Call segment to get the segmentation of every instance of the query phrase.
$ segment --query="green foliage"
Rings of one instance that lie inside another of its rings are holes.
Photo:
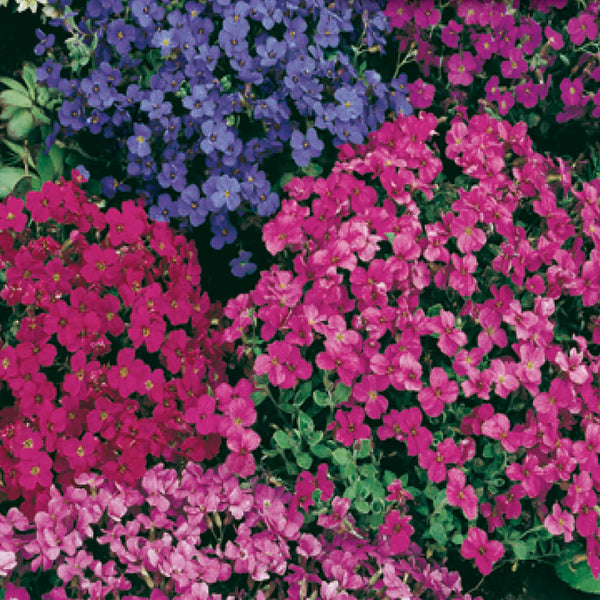
[[[592,573],[589,566],[584,548],[580,545],[572,544],[562,553],[562,557],[555,564],[555,570],[559,578],[573,588],[585,593],[594,594],[600,594],[600,580],[595,578]]]

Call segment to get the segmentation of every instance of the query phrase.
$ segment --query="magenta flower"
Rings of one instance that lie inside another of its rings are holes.
[[[473,81],[473,77],[472,73],[477,69],[476,64],[471,52],[462,52],[462,53],[453,54],[448,60],[446,64],[448,71],[448,79],[451,84],[469,86]]]
[[[335,435],[337,440],[346,446],[352,446],[355,440],[368,439],[370,436],[370,429],[368,425],[364,424],[364,418],[365,414],[363,408],[354,406],[349,413],[341,410],[336,411],[335,418],[339,426],[336,430]]]
[[[399,511],[395,509],[386,515],[385,522],[380,526],[379,530],[382,535],[389,536],[389,542],[391,551],[395,554],[399,554],[407,551],[410,544],[410,537],[414,531],[413,527],[410,524],[411,517],[401,515]]]
[[[469,531],[466,538],[463,542],[461,549],[461,554],[464,558],[471,559],[475,559],[475,563],[480,572],[484,575],[488,575],[492,570],[493,564],[499,560],[504,554],[504,547],[499,541],[488,541],[487,533],[476,527],[472,527]]]
[[[466,518],[470,520],[477,518],[478,510],[478,499],[476,494],[472,485],[466,485],[466,477],[463,471],[457,468],[453,468],[448,471],[448,479],[446,493],[448,502],[451,506],[455,506],[461,508]]]
[[[431,105],[435,92],[435,86],[431,84],[427,84],[420,78],[407,85],[410,92],[409,99],[410,104],[415,108],[426,108]]]
[[[581,45],[585,42],[586,38],[594,42],[598,36],[598,29],[593,15],[586,13],[584,13],[570,19],[567,25],[567,30],[573,44],[577,46]]]
[[[255,361],[254,370],[257,375],[268,373],[271,384],[285,389],[293,388],[296,384],[298,379],[308,379],[312,373],[312,368],[310,363],[301,358],[299,347],[280,341],[275,341],[267,346],[267,353],[259,355]]]
[[[425,388],[419,391],[418,397],[421,407],[426,414],[431,417],[437,417],[442,413],[445,405],[456,401],[458,394],[458,382],[449,379],[445,371],[440,367],[434,367],[430,374],[430,383],[431,387]]]
[[[564,534],[565,542],[570,542],[573,538],[572,533],[576,524],[573,515],[567,510],[562,510],[559,504],[555,502],[552,510],[552,514],[547,515],[544,521],[544,525],[549,532],[554,535],[559,535]]]
[[[581,78],[576,78],[572,81],[565,77],[561,82],[560,86],[561,94],[561,98],[566,107],[576,107],[580,105],[582,99],[583,85]]]

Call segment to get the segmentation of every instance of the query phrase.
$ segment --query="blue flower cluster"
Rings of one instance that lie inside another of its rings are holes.
[[[130,0],[125,10],[123,0],[88,0],[83,18],[71,16],[60,24],[91,52],[90,62],[78,71],[67,67],[69,56],[59,54],[48,36],[39,45],[48,58],[38,70],[39,81],[64,93],[64,101],[58,113],[61,134],[67,136],[86,131],[116,140],[126,170],[103,179],[103,193],[109,197],[131,185],[151,200],[150,216],[165,220],[180,217],[193,226],[200,226],[210,214],[213,248],[236,240],[236,231],[229,219],[231,212],[251,209],[263,217],[276,212],[280,200],[264,167],[265,159],[284,152],[291,166],[306,167],[322,153],[325,144],[360,143],[385,120],[387,111],[412,113],[405,95],[397,93],[399,81],[383,82],[381,76],[361,61],[361,53],[383,50],[387,19],[382,13],[386,0],[212,0],[208,2],[182,1]],[[63,76],[68,69],[72,78]]]

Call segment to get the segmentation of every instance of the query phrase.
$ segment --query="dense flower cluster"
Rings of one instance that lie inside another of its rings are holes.
[[[414,473],[415,481],[436,483],[446,504],[471,523],[467,538],[461,538],[463,556],[474,559],[484,575],[514,542],[510,534],[514,521],[527,528],[536,512],[550,533],[571,540],[575,534],[586,543],[592,573],[600,574],[597,493],[600,489],[597,374],[600,368],[600,357],[592,350],[600,341],[596,316],[600,291],[598,178],[575,190],[568,167],[534,151],[525,124],[512,125],[485,115],[456,115],[446,137],[446,156],[463,170],[459,185],[438,180],[443,164],[428,144],[438,124],[434,115],[423,113],[386,124],[363,145],[343,147],[333,174],[324,179],[303,178],[291,181],[280,214],[264,227],[264,241],[272,255],[286,251],[252,291],[231,301],[224,312],[232,321],[224,339],[237,341],[237,356],[251,359],[247,366],[278,388],[294,388],[300,380],[322,381],[310,363],[351,389],[348,399],[339,404],[329,428],[339,445],[356,448],[362,439],[399,442],[406,447],[405,459],[396,463],[397,474]],[[476,523],[485,524],[504,542],[490,541]],[[536,510],[521,513],[526,502]]]
[[[86,131],[116,142],[118,156],[127,164],[126,173],[118,173],[121,163],[110,158],[115,174],[104,178],[104,194],[110,198],[133,183],[152,200],[151,218],[166,220],[180,216],[196,228],[211,214],[214,248],[234,241],[236,233],[228,217],[240,207],[249,208],[263,216],[276,212],[280,201],[266,172],[260,168],[266,158],[291,150],[292,165],[304,167],[322,154],[324,143],[360,142],[385,120],[387,110],[412,112],[400,78],[386,84],[378,72],[357,63],[362,44],[374,49],[384,44],[385,19],[378,0],[326,3],[322,0],[292,3],[281,0],[198,3],[191,1],[182,6],[135,0],[128,11],[120,1],[110,2],[89,1],[84,14],[76,22],[71,13],[62,23],[81,47],[95,48],[84,73],[67,68],[69,59],[47,44],[47,59],[37,71],[39,82],[63,92],[65,99],[57,115],[63,135]]]
[[[582,118],[586,113],[596,119],[600,116],[600,60],[598,56],[598,2],[587,2],[579,12],[566,14],[573,7],[566,0],[534,1],[527,10],[515,2],[486,2],[482,0],[471,0],[449,3],[453,6],[443,15],[435,1],[414,2],[407,0],[389,0],[385,11],[395,32],[402,52],[408,53],[419,65],[422,75],[428,81],[438,73],[445,85],[431,86],[431,97],[426,98],[419,87],[413,84],[409,101],[417,108],[431,105],[434,90],[442,96],[449,93],[461,102],[480,87],[476,79],[481,78],[486,103],[505,116],[516,104],[527,110],[537,108],[536,119],[548,112],[559,122]]]
[[[281,597],[297,599],[314,596],[328,600],[353,600],[374,589],[380,597],[412,599],[428,597],[434,600],[471,600],[460,593],[460,578],[443,567],[427,564],[413,544],[410,555],[399,559],[395,550],[356,530],[348,512],[349,500],[337,497],[320,513],[318,531],[307,532],[297,499],[282,487],[241,481],[226,466],[204,471],[195,463],[189,463],[180,474],[159,464],[144,473],[140,486],[120,485],[101,477],[83,474],[61,494],[53,485],[49,499],[32,521],[14,507],[0,518],[0,572],[4,577],[13,572],[54,568],[62,583],[42,595],[42,600],[65,600],[73,588],[79,598],[102,599],[112,594],[126,600],[168,600],[209,600]],[[29,600],[28,590],[9,584],[7,599]],[[93,538],[97,544],[92,548],[85,543]]]
[[[224,381],[225,368],[218,334],[209,330],[215,312],[206,294],[200,291],[200,269],[193,244],[161,222],[149,222],[143,207],[126,201],[120,210],[111,207],[106,213],[86,197],[76,182],[45,183],[40,192],[29,192],[26,202],[10,196],[0,207],[0,275],[5,282],[0,293],[4,315],[10,314],[0,335],[0,382],[6,386],[0,417],[0,465],[3,491],[11,499],[24,498],[38,503],[44,501],[50,483],[69,484],[77,474],[97,470],[112,481],[134,483],[146,473],[146,459],[176,461],[186,460],[205,461],[218,455],[222,438],[227,439],[227,466],[244,477],[254,472],[253,451],[261,439],[250,428],[255,418],[251,383],[242,379],[234,389]]]

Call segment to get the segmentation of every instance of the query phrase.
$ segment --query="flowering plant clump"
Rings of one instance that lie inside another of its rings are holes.
[[[0,415],[0,456],[1,490],[10,500],[24,499],[29,509],[46,501],[49,484],[69,485],[80,472],[99,472],[112,481],[134,484],[146,473],[147,458],[172,462],[209,460],[219,454],[222,439],[226,439],[228,454],[224,464],[245,477],[255,472],[251,451],[259,444],[259,436],[250,429],[255,417],[249,381],[240,380],[234,389],[225,382],[219,335],[209,327],[218,314],[200,287],[200,269],[193,244],[161,222],[149,222],[142,206],[131,201],[105,212],[88,199],[79,186],[83,180],[75,170],[76,181],[44,184],[40,192],[29,192],[26,202],[11,196],[0,204],[0,308],[3,328],[0,334],[0,384],[4,390]]]
[[[367,145],[344,146],[334,170],[326,179],[296,178],[287,185],[281,212],[262,230],[268,250],[280,258],[251,292],[234,298],[224,310],[231,323],[224,335],[257,383],[256,401],[272,401],[278,409],[272,447],[262,452],[270,469],[280,474],[309,470],[325,460],[342,494],[351,499],[358,526],[396,533],[398,548],[405,548],[412,536],[442,555],[455,548],[486,576],[501,558],[516,561],[557,554],[565,541],[585,550],[593,575],[600,574],[597,496],[600,484],[598,465],[598,329],[600,178],[576,186],[567,165],[534,152],[525,124],[512,125],[483,113],[469,118],[463,110],[451,120],[444,159],[453,161],[463,173],[452,183],[443,177],[441,157],[430,145],[439,123],[433,114],[401,117],[370,135]],[[386,511],[385,487],[398,478],[416,501],[409,516]]]
[[[409,85],[411,104],[416,108],[426,108],[432,103],[444,106],[469,103],[476,108],[478,103],[496,114],[509,117],[513,123],[522,120],[526,121],[540,140],[557,128],[556,124],[574,120],[581,124],[582,138],[597,136],[597,121],[600,116],[600,66],[598,36],[598,2],[575,3],[564,0],[536,1],[525,7],[518,2],[487,2],[480,0],[453,2],[448,6],[429,0],[421,2],[389,0],[384,12],[393,26],[402,65],[416,61],[420,79]]]
[[[52,485],[48,499],[32,520],[14,507],[0,518],[0,573],[11,580],[20,579],[21,585],[8,582],[7,598],[30,599],[27,588],[21,586],[31,572],[52,570],[52,582],[41,594],[42,600],[66,599],[76,592],[78,598],[99,599],[112,595],[127,600],[152,599],[209,600],[280,597],[291,598],[316,597],[337,600],[372,597],[443,600],[470,600],[469,594],[462,596],[458,574],[424,560],[415,544],[402,559],[393,548],[354,529],[347,498],[331,497],[331,484],[324,485],[318,527],[307,532],[297,498],[281,487],[240,479],[223,465],[216,470],[202,470],[198,464],[189,463],[180,474],[160,464],[146,471],[139,486],[118,484],[99,476],[82,474],[62,493]]]
[[[87,132],[104,138],[111,175],[103,179],[103,194],[110,198],[134,186],[150,198],[150,217],[161,220],[180,218],[195,228],[211,216],[212,246],[219,249],[235,240],[237,232],[229,217],[250,212],[263,216],[273,214],[279,206],[279,180],[283,172],[309,166],[322,155],[325,143],[359,142],[385,120],[387,110],[411,112],[404,84],[397,78],[386,84],[378,72],[369,68],[364,53],[377,52],[384,43],[385,18],[378,0],[325,4],[322,0],[293,3],[277,0],[268,1],[157,3],[153,1],[136,0],[126,9],[122,2],[88,2],[82,15],[72,12],[57,22],[69,32],[68,54],[49,42],[44,63],[38,70],[39,83],[62,91],[65,99],[59,111],[55,134],[66,137]],[[275,156],[272,170],[264,161]]]

